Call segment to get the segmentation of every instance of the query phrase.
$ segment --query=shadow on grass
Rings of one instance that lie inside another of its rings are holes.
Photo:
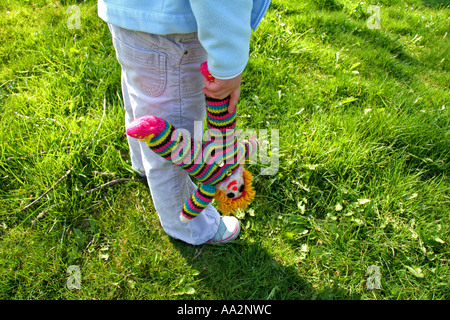
[[[209,295],[207,299],[224,300],[302,300],[325,299],[340,299],[347,295],[339,289],[332,287],[319,291],[315,290],[311,284],[300,277],[297,270],[292,266],[283,265],[282,260],[272,255],[258,243],[249,243],[238,240],[234,243],[221,245],[209,245],[193,246],[177,240],[172,239],[171,241],[175,247],[192,267],[199,271],[202,285],[208,287]]]
[[[428,6],[431,7],[435,8],[446,7],[450,6],[450,1],[448,0],[423,0],[423,3]]]
[[[298,277],[294,268],[282,265],[263,248],[258,243],[251,243],[237,242],[232,244],[192,246],[177,240],[172,240],[173,245],[194,268],[200,271],[200,277],[203,285],[207,286],[210,291],[211,299],[250,300],[281,299],[310,299],[313,295],[314,291],[311,285]]]

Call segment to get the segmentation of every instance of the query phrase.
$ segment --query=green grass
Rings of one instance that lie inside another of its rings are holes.
[[[237,243],[223,246],[192,246],[169,238],[161,228],[146,184],[131,169],[123,125],[120,74],[107,26],[96,15],[96,1],[5,0],[0,3],[0,124],[0,299],[414,299],[450,299],[450,260],[449,101],[449,1],[377,1],[381,9],[381,29],[369,29],[366,24],[368,3],[341,0],[297,1],[274,0],[263,22],[252,38],[250,60],[244,75],[238,123],[240,128],[279,129],[280,167],[276,175],[261,175],[262,164],[248,166],[255,176],[256,198],[248,210],[239,214],[243,229]],[[81,29],[67,29],[68,6],[77,3],[81,10]],[[66,283],[70,264],[81,267],[81,289],[68,290]],[[369,289],[370,265],[380,270],[380,289]],[[117,184],[98,187],[123,177]]]

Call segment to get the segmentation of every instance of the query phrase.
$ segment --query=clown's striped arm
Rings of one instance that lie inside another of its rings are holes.
[[[184,205],[180,216],[180,220],[185,223],[198,216],[208,204],[210,204],[215,195],[216,187],[206,184],[200,186],[194,194],[188,199]]]

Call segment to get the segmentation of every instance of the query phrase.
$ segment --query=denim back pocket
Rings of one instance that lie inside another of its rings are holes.
[[[117,38],[112,39],[116,50],[117,59],[131,84],[134,88],[138,89],[148,96],[157,97],[161,95],[165,90],[167,79],[167,69],[166,64],[167,58],[166,54],[149,50],[134,48]]]

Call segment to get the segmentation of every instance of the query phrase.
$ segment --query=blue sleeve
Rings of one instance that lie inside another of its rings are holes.
[[[198,36],[201,43],[208,55],[208,67],[211,74],[218,79],[228,79],[233,78],[241,73],[245,68],[248,62],[251,33],[251,16],[253,4],[253,0],[190,0],[191,8],[196,20],[198,29]]]

